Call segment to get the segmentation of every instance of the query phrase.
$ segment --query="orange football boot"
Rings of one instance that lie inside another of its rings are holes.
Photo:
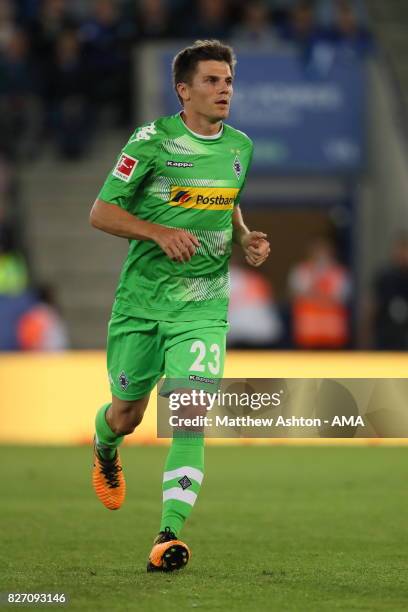
[[[116,510],[120,508],[124,502],[126,491],[126,485],[119,453],[117,450],[112,460],[102,458],[98,451],[94,443],[94,457],[92,477],[93,487],[97,496],[106,508],[112,510]]]
[[[149,556],[147,567],[147,572],[169,572],[183,568],[188,562],[191,555],[190,551],[187,545],[178,539],[168,526],[164,531],[161,531],[155,539],[152,550]]]

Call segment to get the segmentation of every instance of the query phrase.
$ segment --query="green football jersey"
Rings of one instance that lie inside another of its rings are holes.
[[[217,137],[203,137],[188,129],[180,114],[162,118],[136,129],[121,153],[113,170],[108,177],[99,195],[100,200],[119,206],[141,219],[168,227],[185,229],[197,237],[200,244],[190,261],[183,263],[172,261],[155,242],[143,240],[130,240],[128,256],[123,266],[115,298],[113,310],[126,315],[161,320],[187,321],[198,319],[226,319],[229,299],[229,281],[228,264],[232,247],[232,212],[239,199],[251,161],[253,146],[252,141],[243,133],[225,124]]]

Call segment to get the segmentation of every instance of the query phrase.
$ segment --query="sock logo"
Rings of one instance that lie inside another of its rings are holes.
[[[129,385],[129,380],[127,376],[123,370],[122,371],[118,378],[120,385],[123,391],[126,391]]]
[[[189,478],[185,475],[178,481],[178,482],[182,488],[184,490],[193,485]]]

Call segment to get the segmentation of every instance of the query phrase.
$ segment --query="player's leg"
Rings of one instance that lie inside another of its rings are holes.
[[[163,504],[160,531],[154,542],[149,558],[147,571],[170,571],[181,568],[186,565],[191,555],[188,546],[178,538],[185,521],[191,512],[199,493],[204,475],[204,432],[180,432],[174,435],[170,449],[166,460],[163,477]]]
[[[133,400],[123,400],[112,395],[112,402],[103,405],[97,413],[95,423],[96,437],[95,435],[96,446],[99,453],[104,459],[111,459],[115,454],[116,450],[123,440],[125,435],[131,434],[142,421],[149,400],[150,394],[139,399]]]
[[[199,495],[204,475],[204,431],[184,428],[175,431],[165,464],[163,479],[163,504],[160,531],[149,558],[148,570],[170,571],[182,567],[187,563],[190,553],[187,547],[178,537],[185,522],[190,514]],[[190,379],[199,378],[207,378],[215,382],[205,385],[205,390],[218,390],[217,380],[222,378],[225,353],[225,341],[228,324],[221,321],[201,321],[196,323],[173,324],[166,347],[166,376],[171,383],[171,379],[178,379],[176,385],[181,381],[189,382],[191,388],[201,389],[200,383]],[[202,407],[194,410],[196,415],[204,409]],[[187,554],[183,556],[182,546]]]
[[[113,396],[111,404],[106,404],[98,411],[95,421],[95,437],[93,479],[93,486],[97,496],[104,505],[111,510],[119,509],[124,501],[126,493],[126,485],[118,447],[123,440],[124,436],[132,433],[137,425],[142,421],[143,415],[149,399],[148,395],[138,400],[125,401]]]
[[[109,324],[108,345],[108,369],[113,401],[101,407],[96,416],[95,423],[95,437],[93,483],[96,494],[105,507],[112,510],[120,508],[124,500],[126,487],[118,448],[125,436],[133,432],[142,420],[149,398],[150,392],[163,372],[164,354],[157,337],[157,322],[123,316],[114,314]]]

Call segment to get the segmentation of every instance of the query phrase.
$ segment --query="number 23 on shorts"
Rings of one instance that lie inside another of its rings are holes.
[[[220,358],[221,356],[221,350],[219,344],[215,342],[210,345],[209,350],[207,350],[206,344],[201,340],[196,340],[191,344],[190,353],[197,356],[189,368],[189,372],[205,374],[207,371],[214,376],[220,376],[221,364]]]
[[[222,378],[224,369],[225,349],[225,333],[212,333],[206,338],[190,338],[178,344],[170,350],[167,361],[168,365],[166,373],[167,377],[174,378],[181,378],[193,376]]]

